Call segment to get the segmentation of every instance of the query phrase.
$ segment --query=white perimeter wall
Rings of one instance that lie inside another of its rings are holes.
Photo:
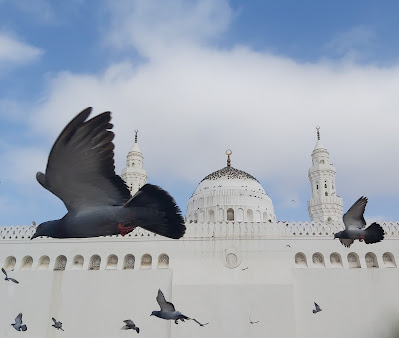
[[[20,280],[19,286],[0,279],[0,337],[7,337],[133,337],[136,332],[120,330],[124,319],[133,319],[141,329],[140,337],[160,338],[167,337],[179,338],[262,337],[284,338],[359,337],[365,338],[394,337],[390,334],[399,320],[399,272],[397,267],[385,268],[382,256],[386,251],[399,258],[399,240],[388,238],[377,244],[355,243],[349,250],[330,238],[308,238],[219,239],[199,238],[174,241],[157,238],[112,238],[60,241],[55,240],[9,241],[0,243],[0,266],[10,254],[16,257],[16,268],[8,274]],[[179,323],[179,325],[150,316],[152,310],[159,309],[155,298],[159,287],[168,299],[173,302],[178,310],[203,322],[211,322],[207,327],[200,327],[194,322]],[[58,255],[65,255],[68,260],[66,271],[20,271],[19,263],[27,254],[33,258],[33,270],[42,255],[50,256],[50,268]],[[117,270],[105,270],[106,258],[114,253],[120,261],[129,253],[136,257],[135,270],[123,270],[119,262]],[[23,312],[23,318],[28,327],[28,332],[16,332],[11,325],[18,312]],[[87,271],[87,262],[94,253],[100,255],[102,262],[99,271]],[[346,256],[353,251],[359,256],[361,268],[349,269]],[[71,262],[77,254],[85,258],[84,270],[70,271]],[[140,259],[145,252],[153,257],[152,269],[147,270],[140,269]],[[370,251],[376,255],[379,268],[367,268],[364,256]],[[169,269],[157,269],[157,258],[165,252],[170,258]],[[330,264],[329,257],[334,251],[342,256],[343,266],[337,269]],[[298,268],[295,263],[295,255],[299,252],[306,254],[308,267]],[[312,262],[312,254],[317,252],[324,256],[325,267],[316,267]],[[226,256],[229,252],[237,256],[236,268],[227,267]],[[51,325],[52,316],[63,322],[65,332],[55,330]],[[322,307],[323,311],[315,316],[312,312],[314,300]],[[251,325],[248,317],[260,323]]]

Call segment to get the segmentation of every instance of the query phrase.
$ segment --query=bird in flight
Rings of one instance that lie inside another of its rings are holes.
[[[125,330],[130,330],[128,329],[136,330],[137,333],[141,332],[140,331],[139,327],[136,326],[132,320],[128,319],[129,320],[124,320],[125,326],[124,326],[120,329]]]
[[[1,269],[5,276],[5,280],[7,281],[11,281],[17,284],[19,284],[19,283],[16,279],[9,277],[8,276],[8,275],[4,268]]]
[[[62,322],[58,321],[53,317],[52,316],[52,321],[55,323],[51,326],[53,327],[57,329],[57,330],[61,330],[64,331],[64,329],[62,327]]]
[[[316,308],[311,311],[315,314],[321,311],[322,311],[322,310],[319,305],[315,302],[314,303],[315,307]]]
[[[363,216],[368,199],[365,197],[360,197],[343,216],[343,221],[345,226],[345,230],[339,232],[334,235],[334,239],[338,238],[343,245],[349,248],[353,244],[354,240],[364,241],[366,244],[370,244],[379,242],[384,239],[384,231],[382,227],[375,222],[365,229],[366,222]]]
[[[204,326],[210,324],[208,323],[203,324],[193,318],[190,318],[184,315],[180,312],[175,310],[174,306],[171,302],[167,302],[161,290],[158,290],[158,294],[156,298],[157,301],[160,307],[160,311],[152,311],[151,316],[153,315],[159,318],[161,318],[167,320],[174,320],[175,324],[178,324],[178,320],[181,320],[183,322],[186,320],[192,320],[199,324],[200,326]]]
[[[252,321],[250,317],[249,316],[249,320],[250,324],[255,324],[259,323],[259,319],[258,321]]]
[[[17,317],[15,319],[15,323],[11,324],[17,331],[27,331],[27,327],[26,325],[22,323],[22,313],[19,313]]]
[[[114,149],[111,116],[111,112],[105,112],[87,120],[93,108],[87,108],[77,115],[64,129],[55,142],[50,152],[45,173],[38,172],[36,178],[41,185],[63,201],[68,211],[62,219],[45,222],[39,225],[31,239],[41,236],[46,236],[56,238],[83,238],[121,234],[123,236],[139,227],[166,237],[177,239],[183,236],[186,228],[180,210],[175,201],[167,192],[159,187],[149,184],[144,185],[134,196],[130,198],[130,191],[120,176],[115,174],[114,159]]]

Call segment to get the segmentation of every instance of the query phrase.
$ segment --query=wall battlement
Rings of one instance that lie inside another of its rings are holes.
[[[220,222],[194,223],[186,224],[187,228],[185,235],[182,239],[189,238],[253,238],[276,237],[290,237],[294,236],[298,238],[304,237],[308,238],[317,237],[330,237],[335,233],[344,229],[343,222],[335,222],[330,224],[326,224],[313,222],[288,222],[280,221],[275,223],[263,222],[238,222],[232,221],[230,222]],[[0,227],[0,242],[12,240],[22,240],[29,241],[32,236],[35,232],[35,226],[18,226],[6,226]],[[399,221],[385,221],[379,223],[383,228],[385,232],[385,237],[399,237]],[[138,237],[158,237],[160,240],[164,238],[141,228],[137,228],[124,237],[131,239]],[[125,238],[120,235],[108,236],[106,238]]]

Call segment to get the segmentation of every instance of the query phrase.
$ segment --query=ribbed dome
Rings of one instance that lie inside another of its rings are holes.
[[[254,180],[258,182],[256,178],[255,178],[251,175],[241,170],[236,169],[230,166],[227,166],[210,174],[205,177],[201,182],[207,180],[216,180],[221,178],[234,179],[250,179]]]
[[[271,200],[257,179],[244,171],[232,167],[229,165],[208,175],[201,181],[188,202],[186,214],[186,219],[187,223],[225,221],[236,221],[274,222],[276,219],[273,204]]]

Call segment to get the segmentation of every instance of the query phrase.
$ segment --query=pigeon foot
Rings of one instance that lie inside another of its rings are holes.
[[[360,235],[359,242],[363,242],[363,241],[365,237],[364,235]]]
[[[178,324],[178,319],[177,319],[174,321],[177,326]]]
[[[134,230],[135,227],[129,226],[123,226],[125,225],[121,222],[119,222],[117,227],[120,232],[121,235],[124,236]]]

